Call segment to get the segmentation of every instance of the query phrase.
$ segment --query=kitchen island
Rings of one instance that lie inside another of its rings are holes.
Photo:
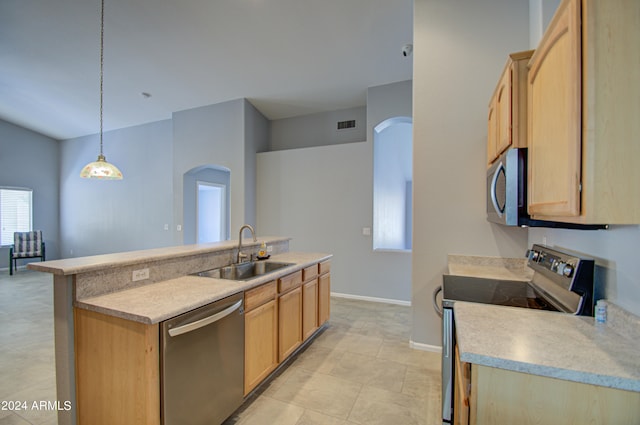
[[[76,390],[77,378],[76,339],[76,317],[89,315],[105,318],[105,322],[123,324],[144,334],[139,347],[148,348],[145,343],[157,339],[153,335],[158,323],[168,318],[210,303],[232,294],[246,291],[264,284],[266,280],[278,279],[288,274],[301,274],[312,265],[317,269],[319,263],[330,258],[331,254],[297,253],[289,252],[289,238],[275,237],[262,237],[256,242],[244,243],[242,251],[246,255],[256,254],[262,242],[266,244],[273,260],[292,264],[272,273],[241,282],[190,275],[198,272],[225,266],[234,263],[238,257],[238,241],[172,247],[29,264],[29,269],[52,273],[54,288],[54,320],[57,399],[71,402],[73,409],[58,412],[58,424],[76,424],[77,395]],[[148,417],[158,417],[156,406],[151,405]],[[155,403],[159,403],[157,395],[152,394]],[[156,423],[154,419],[149,422],[136,423]],[[153,381],[158,376],[149,376]]]
[[[561,313],[464,302],[455,302],[454,307],[459,360],[457,366],[459,391],[456,395],[470,411],[471,423],[484,424],[500,423],[543,424],[582,423],[622,424],[639,423],[640,419],[640,356],[639,331],[640,319],[608,302],[608,322],[596,323],[593,317],[574,316]]]

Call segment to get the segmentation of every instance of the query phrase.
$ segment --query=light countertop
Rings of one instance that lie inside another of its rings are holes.
[[[640,345],[637,330],[640,326],[640,319],[609,303],[609,316],[613,319],[604,324],[596,323],[593,317],[575,316],[563,313],[463,302],[454,302],[454,310],[457,340],[461,361],[520,372],[619,389],[640,392]],[[616,327],[620,322],[619,317],[623,317],[626,326]]]
[[[184,245],[150,249],[73,258],[28,263],[27,268],[56,275],[69,275],[114,269],[156,261],[171,260],[202,254],[237,249],[238,243],[237,239],[219,242],[202,244]],[[290,238],[280,237],[259,237],[255,243],[248,237],[243,242],[243,248],[259,246],[262,242],[271,243],[290,240]]]
[[[449,274],[461,276],[467,276],[488,278],[504,280],[530,281],[533,275],[533,270],[527,267],[527,258],[510,258],[479,256],[458,255],[450,254],[448,257],[448,268]]]
[[[195,276],[185,276],[99,296],[77,300],[74,304],[77,307],[147,324],[154,324],[207,304],[278,278],[300,269],[331,258],[331,254],[288,252],[272,256],[269,261],[293,263],[293,265],[247,281],[237,281]]]

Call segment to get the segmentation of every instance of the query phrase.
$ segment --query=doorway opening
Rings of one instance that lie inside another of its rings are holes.
[[[214,165],[204,165],[192,169],[183,175],[183,236],[185,244],[204,243],[223,241],[230,239],[230,170],[225,167]]]
[[[196,201],[197,207],[197,222],[196,226],[197,230],[197,243],[219,242],[225,240],[226,234],[224,226],[226,222],[226,186],[221,184],[207,182],[201,181],[197,181],[197,197]]]

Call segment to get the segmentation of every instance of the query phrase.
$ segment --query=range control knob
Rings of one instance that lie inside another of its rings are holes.
[[[538,261],[539,257],[540,257],[540,252],[538,251],[532,250],[528,250],[527,253],[527,257],[532,261]]]
[[[574,271],[574,266],[570,264],[562,262],[558,264],[557,273],[564,276],[568,278],[572,276]]]

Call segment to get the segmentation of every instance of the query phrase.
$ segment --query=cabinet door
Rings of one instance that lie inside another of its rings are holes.
[[[498,132],[497,127],[498,123],[497,114],[497,106],[496,97],[492,97],[489,105],[487,123],[488,128],[487,135],[487,164],[489,165],[493,163],[497,157],[497,136]]]
[[[498,156],[508,148],[509,148],[512,142],[511,133],[512,112],[511,99],[511,67],[509,64],[504,72],[499,83],[495,96],[497,125],[496,124],[497,133],[495,137],[497,145],[496,152],[496,156]]]
[[[302,342],[302,289],[299,287],[280,296],[278,300],[278,308],[279,312],[278,317],[279,347],[279,361],[281,362],[289,356]]]
[[[460,360],[458,348],[456,345],[455,352],[455,375],[456,377],[454,385],[454,417],[455,425],[469,425],[470,421],[470,388],[471,364],[462,362]]]
[[[529,213],[534,216],[576,216],[580,214],[581,152],[581,47],[580,0],[570,0],[562,2],[531,61],[528,77],[528,130],[528,154],[529,174],[528,179]]]
[[[277,305],[274,299],[259,307],[245,313],[245,365],[244,394],[246,395],[252,390],[277,367],[278,363],[277,340],[277,328],[278,324]]]
[[[327,273],[320,276],[318,280],[318,327],[325,323],[329,319],[330,315],[330,275],[331,274]]]
[[[302,313],[303,314],[302,321],[302,328],[303,340],[305,340],[313,334],[318,328],[318,279],[314,279],[302,285],[302,296],[303,300]]]

